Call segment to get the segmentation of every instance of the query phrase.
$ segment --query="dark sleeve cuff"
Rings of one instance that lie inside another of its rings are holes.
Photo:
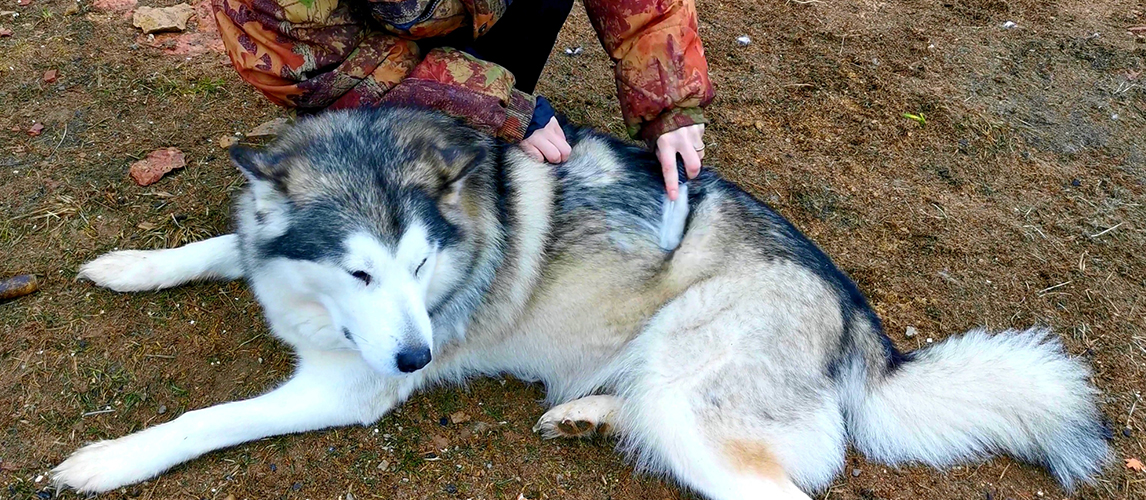
[[[537,130],[544,128],[555,115],[555,111],[552,107],[550,102],[542,96],[537,95],[535,105],[530,123],[523,137],[528,137]]]

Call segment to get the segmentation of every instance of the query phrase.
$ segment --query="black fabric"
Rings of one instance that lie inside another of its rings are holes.
[[[465,50],[479,58],[499,65],[509,70],[516,78],[516,89],[532,94],[563,25],[572,9],[574,0],[516,0],[511,3],[502,17],[489,31],[466,46]]]

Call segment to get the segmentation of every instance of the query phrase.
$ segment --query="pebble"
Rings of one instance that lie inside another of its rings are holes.
[[[290,489],[293,491],[297,491],[301,490],[302,486],[301,483],[297,482],[293,483]]]
[[[168,411],[166,406],[161,404],[157,409],[157,413],[160,415],[164,414]]]
[[[1010,21],[1005,21],[1001,26],[1002,28],[1007,29],[1012,29],[1017,27],[1018,26],[1016,22]]]
[[[911,338],[915,337],[918,333],[917,329],[913,326],[908,326],[905,331],[905,334],[904,334],[906,338]]]
[[[442,427],[445,427],[449,425],[450,421],[448,417],[444,416],[440,418],[439,423]]]
[[[273,463],[269,464],[269,466],[270,472],[276,472],[277,470],[277,465]]]
[[[146,7],[140,7],[134,11],[132,21],[134,26],[141,29],[146,34],[173,31],[181,32],[186,30],[188,21],[194,14],[194,8],[189,4],[184,3],[169,7],[158,8]]]
[[[578,47],[566,48],[564,51],[565,55],[571,57],[579,55],[583,52],[583,46],[576,46]]]
[[[853,477],[857,477],[861,475],[862,471],[859,469],[854,469],[850,472]]]
[[[748,35],[743,35],[736,38],[736,44],[742,47],[747,46],[751,43],[751,39]]]
[[[348,492],[345,496],[345,500],[355,500],[355,499],[354,495],[350,492]]]
[[[1122,431],[1122,435],[1125,437],[1131,437],[1132,435],[1132,431],[1130,427],[1124,427]]]
[[[383,460],[378,464],[377,469],[384,472],[388,470],[389,470],[389,466],[390,464],[388,460]]]
[[[452,484],[447,484],[445,488],[445,491],[450,494],[455,494],[459,491],[458,490],[456,486]]]

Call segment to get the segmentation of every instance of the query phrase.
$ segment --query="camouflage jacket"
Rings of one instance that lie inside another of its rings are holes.
[[[512,0],[356,0],[287,0],[211,0],[229,58],[242,76],[276,103],[305,110],[352,107],[391,102],[432,107],[463,118],[476,127],[509,140],[521,140],[533,113],[534,97],[514,89],[514,76],[503,68],[456,50],[437,48],[422,54],[416,40],[441,36],[459,29],[471,30],[475,39],[490,29],[504,13]],[[648,140],[680,127],[705,122],[701,109],[714,97],[697,25],[696,0],[582,0],[601,41],[615,64],[617,87],[623,115],[631,135]],[[362,18],[364,11],[375,21],[370,25]]]

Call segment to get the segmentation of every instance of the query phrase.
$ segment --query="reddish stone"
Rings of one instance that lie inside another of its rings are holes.
[[[136,162],[130,166],[130,176],[139,186],[147,186],[156,182],[169,172],[186,166],[183,152],[175,148],[165,148],[149,153],[145,159]]]

